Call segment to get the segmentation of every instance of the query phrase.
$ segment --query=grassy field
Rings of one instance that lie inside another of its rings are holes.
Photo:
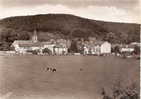
[[[124,59],[117,57],[112,56],[108,57],[88,56],[0,56],[0,91],[1,97],[7,97],[7,99],[101,99],[100,97],[101,89],[104,88],[106,89],[108,93],[110,93],[112,85],[114,85],[116,82],[121,81],[121,86],[125,87],[130,84],[135,83],[137,84],[139,90],[139,60],[133,59]],[[55,72],[51,72],[46,70],[47,66],[48,67],[56,68],[58,70]]]

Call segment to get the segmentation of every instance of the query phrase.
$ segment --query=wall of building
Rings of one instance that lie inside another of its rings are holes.
[[[107,42],[106,42],[102,44],[100,49],[101,51],[100,50],[101,54],[103,54],[111,53],[111,44]]]

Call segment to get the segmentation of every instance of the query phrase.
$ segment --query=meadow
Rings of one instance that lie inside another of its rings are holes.
[[[139,92],[139,75],[140,71],[139,64],[140,64],[139,60],[133,59],[124,59],[119,57],[111,56],[104,57],[96,56],[38,56],[35,55],[31,56],[0,56],[0,93],[1,97],[5,97],[3,96],[6,95],[7,99],[102,99],[101,96],[101,92],[102,88],[105,88],[109,95],[111,92],[112,86],[118,82],[120,81],[122,87],[125,87],[131,84],[135,83]],[[48,67],[55,68],[56,72],[47,71],[46,68]]]

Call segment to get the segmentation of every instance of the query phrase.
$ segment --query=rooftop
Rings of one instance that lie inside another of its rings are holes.
[[[39,47],[43,46],[47,44],[51,44],[51,42],[34,42],[30,40],[15,40],[12,45],[18,44],[20,47]]]

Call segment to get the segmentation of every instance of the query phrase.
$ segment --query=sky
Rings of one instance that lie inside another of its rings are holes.
[[[141,23],[141,0],[0,0],[0,19],[6,18],[7,17],[14,16],[33,15],[40,14],[57,13],[72,14],[86,18],[97,20],[109,21],[116,22],[138,23]]]

